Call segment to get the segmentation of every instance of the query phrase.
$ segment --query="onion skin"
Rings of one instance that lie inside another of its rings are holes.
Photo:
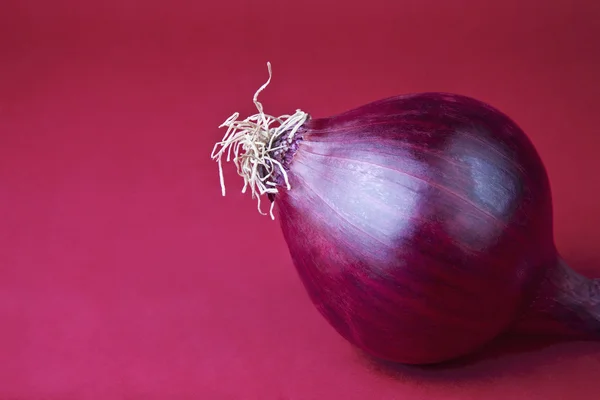
[[[307,120],[297,133],[289,150],[281,158],[292,188],[288,190],[279,178],[279,193],[268,196],[276,203],[277,215],[294,264],[312,303],[336,331],[353,345],[378,358],[406,364],[439,363],[472,353],[499,335],[508,331],[550,334],[585,332],[600,336],[598,317],[591,316],[596,298],[570,295],[571,300],[557,301],[565,290],[572,290],[558,271],[569,271],[560,258],[554,243],[550,184],[542,161],[526,134],[506,115],[478,100],[459,95],[443,93],[418,93],[380,100],[332,117]],[[593,283],[584,277],[579,290],[590,291]]]

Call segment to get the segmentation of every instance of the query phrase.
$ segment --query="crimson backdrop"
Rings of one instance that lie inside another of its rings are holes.
[[[230,166],[227,171],[229,196],[221,198],[216,165],[208,158],[212,145],[224,133],[216,127],[234,111],[253,112],[251,96],[266,77],[266,60],[273,62],[274,82],[261,98],[268,112],[279,114],[302,108],[318,118],[386,96],[413,91],[442,90],[467,94],[489,102],[511,115],[531,136],[547,166],[554,190],[557,242],[564,257],[576,269],[600,276],[600,144],[598,107],[600,54],[600,2],[593,0],[508,0],[501,2],[478,0],[308,0],[302,1],[103,0],[1,0],[0,15],[0,399],[171,399],[299,400],[342,399],[596,399],[600,390],[600,345],[586,343],[502,342],[469,362],[441,369],[426,370],[376,366],[350,348],[314,310],[298,280],[276,223],[257,214],[253,200],[240,194],[241,183]]]

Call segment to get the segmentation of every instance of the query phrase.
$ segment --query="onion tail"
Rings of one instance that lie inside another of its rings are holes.
[[[584,339],[600,339],[600,279],[591,279],[577,272],[569,266],[559,257],[554,267],[546,269],[535,298],[512,330],[512,332],[539,335],[552,335],[565,336]]]

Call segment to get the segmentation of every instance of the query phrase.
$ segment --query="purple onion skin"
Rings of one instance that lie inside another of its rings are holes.
[[[534,333],[570,333],[600,328],[597,318],[588,324],[580,316],[589,314],[590,300],[575,296],[556,307],[558,295],[564,290],[563,279],[548,285],[550,273],[562,265],[554,244],[550,183],[542,161],[526,134],[506,115],[484,103],[464,96],[444,93],[419,93],[383,99],[332,117],[308,120],[297,134],[294,144],[282,160],[288,173],[291,189],[282,186],[275,198],[278,218],[295,267],[313,304],[338,333],[355,346],[377,358],[408,364],[427,364],[443,362],[472,353],[502,333],[510,330]],[[572,311],[576,302],[583,312]]]

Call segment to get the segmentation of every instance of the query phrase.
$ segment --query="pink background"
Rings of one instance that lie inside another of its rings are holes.
[[[437,90],[458,92],[485,100],[507,112],[528,132],[548,167],[554,195],[557,245],[574,269],[600,277],[600,143],[598,106],[600,58],[600,1],[490,0],[254,1],[0,0],[0,399],[164,399],[301,400],[324,399],[579,399],[600,397],[600,343],[503,340],[469,361],[431,370],[374,365],[344,342],[315,311],[299,282],[276,222],[257,214],[254,201],[238,192],[242,185],[232,167],[227,168],[228,196],[221,198],[216,164],[208,158],[213,144],[225,133],[216,127],[233,112],[254,113],[251,97],[266,78],[266,61],[273,62],[274,82],[261,98],[268,113],[281,114],[301,108],[320,118],[386,96],[415,91]]]

